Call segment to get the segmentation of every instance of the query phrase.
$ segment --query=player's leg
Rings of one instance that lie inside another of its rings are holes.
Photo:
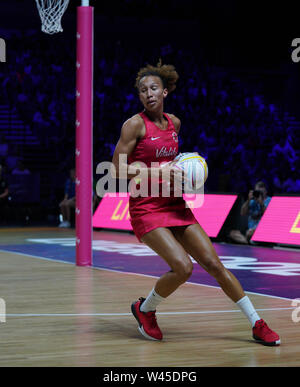
[[[191,255],[206,271],[215,278],[220,285],[222,289],[237,305],[246,316],[251,324],[253,331],[253,337],[266,345],[278,345],[280,342],[279,336],[269,328],[265,322],[258,315],[249,298],[245,294],[240,283],[234,275],[228,270],[224,266],[220,260],[212,244],[210,239],[199,224],[194,224],[188,226],[172,228],[172,231],[177,240],[182,244],[187,253]]]
[[[61,214],[62,214],[63,220],[60,224],[60,227],[64,227],[66,222],[67,216],[67,210],[66,203],[66,199],[64,199],[64,200],[60,202],[59,206]]]
[[[71,216],[71,209],[74,209],[75,207],[75,197],[67,200],[65,205],[66,211],[66,220],[70,226]]]
[[[182,245],[188,254],[189,254],[211,275],[216,279],[225,293],[235,302],[236,302],[246,295],[245,294],[241,285],[235,276],[231,272],[226,269],[220,260],[212,244],[210,239],[199,224],[194,224],[192,225],[172,228],[175,237]]]
[[[166,263],[170,266],[171,270],[160,277],[155,286],[155,291],[162,297],[166,298],[188,279],[192,273],[193,265],[188,255],[180,243],[175,238],[171,231],[167,228],[158,228],[149,232],[143,236],[142,241],[166,261]]]
[[[193,265],[188,255],[169,229],[165,228],[157,228],[144,235],[142,241],[166,261],[166,263],[170,266],[171,270],[160,277],[153,288],[148,295],[146,299],[141,298],[131,306],[132,312],[139,324],[139,330],[147,339],[162,340],[162,334],[157,324],[155,315],[156,307],[167,297],[189,278],[192,273]]]

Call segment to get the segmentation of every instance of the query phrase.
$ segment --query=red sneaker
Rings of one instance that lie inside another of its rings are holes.
[[[138,328],[142,335],[148,339],[153,340],[162,340],[163,335],[160,329],[157,324],[155,313],[155,311],[150,311],[146,313],[139,310],[141,305],[145,300],[145,298],[139,298],[139,300],[131,304],[131,310],[134,316],[138,322],[139,326]]]
[[[258,341],[267,346],[273,346],[280,345],[280,338],[278,334],[271,330],[263,319],[259,319],[261,320],[256,321],[255,325],[253,328],[253,338]]]

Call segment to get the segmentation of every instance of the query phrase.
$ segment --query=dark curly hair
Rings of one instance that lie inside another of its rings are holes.
[[[162,65],[162,63],[161,58],[156,66],[156,67],[149,64],[148,63],[146,67],[141,68],[138,73],[136,79],[135,86],[138,90],[139,84],[142,78],[149,75],[157,76],[162,80],[163,86],[163,87],[167,89],[169,93],[175,90],[176,86],[176,83],[179,77],[178,73],[176,71],[174,66],[172,65],[165,65],[167,64]]]

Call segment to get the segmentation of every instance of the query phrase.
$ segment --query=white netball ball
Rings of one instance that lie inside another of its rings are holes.
[[[204,184],[208,176],[208,167],[206,161],[203,157],[196,153],[185,152],[187,153],[182,153],[176,156],[174,160],[175,162],[175,167],[176,167],[184,171],[187,177],[188,181],[186,184],[188,191],[194,191],[200,189]]]

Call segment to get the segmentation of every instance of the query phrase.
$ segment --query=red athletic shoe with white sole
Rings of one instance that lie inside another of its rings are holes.
[[[138,322],[139,326],[138,328],[142,335],[148,339],[153,340],[162,340],[163,336],[161,331],[157,323],[156,318],[155,311],[144,312],[140,311],[140,307],[145,300],[145,298],[139,298],[139,300],[131,304],[131,310],[134,316]]]
[[[255,325],[253,328],[253,338],[264,345],[269,346],[275,346],[280,345],[280,338],[277,333],[271,330],[263,319],[259,319],[261,320],[256,321]]]

